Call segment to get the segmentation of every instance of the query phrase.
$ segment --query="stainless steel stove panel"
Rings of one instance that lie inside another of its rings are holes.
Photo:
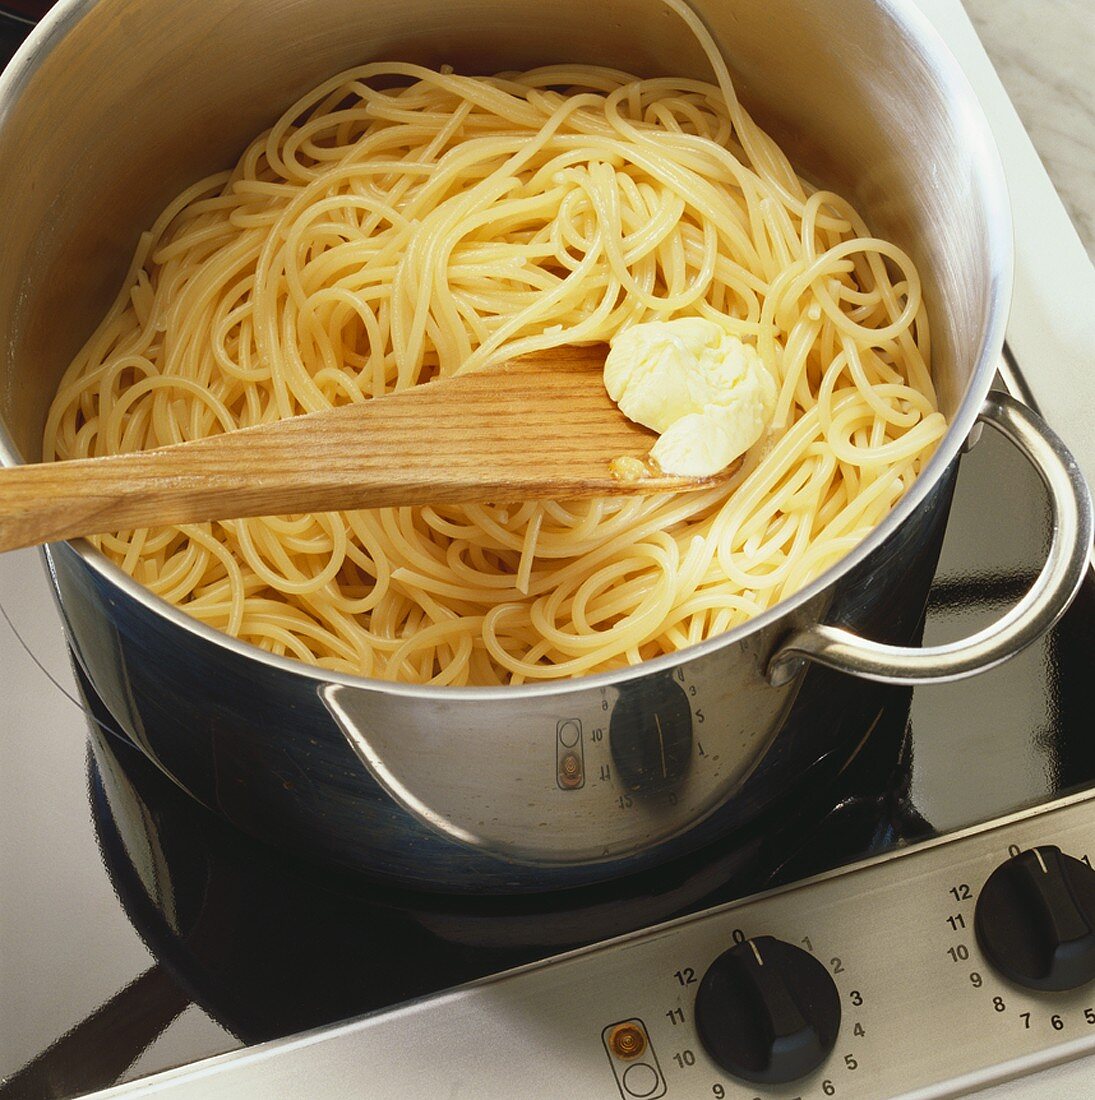
[[[690,1100],[763,1097],[810,1098],[951,1097],[1095,1050],[1095,987],[1051,994],[1025,991],[997,977],[976,944],[973,914],[978,891],[994,868],[1021,849],[1052,843],[1079,857],[1095,851],[1095,795],[1085,794],[949,838],[931,841],[834,873],[344,1025],[230,1055],[155,1078],[154,1094],[175,1097],[312,1097],[320,1080],[329,1093],[418,1097],[610,1097],[616,1082],[622,1099],[661,1095]],[[757,1086],[735,1081],[710,1060],[697,1036],[693,1011],[699,981],[712,960],[738,940],[769,934],[812,951],[834,977],[844,1011],[836,1047],[822,1068],[794,1084]],[[651,1045],[630,1064],[645,1067],[630,1089],[601,1041],[606,1028],[631,1019],[644,1023]],[[103,1097],[131,1096],[141,1085],[107,1091]]]

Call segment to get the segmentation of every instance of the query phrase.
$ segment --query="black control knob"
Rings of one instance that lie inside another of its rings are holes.
[[[804,950],[770,936],[745,941],[720,955],[708,969],[700,985],[694,1010],[699,1036],[709,1055],[728,1072],[747,1081],[771,1084],[789,1082],[810,1073],[826,1059],[835,1044],[841,1020],[840,997],[832,979],[822,964]]]
[[[1015,983],[1031,989],[1059,991],[1076,988],[1095,978],[1095,872],[1085,863],[1062,853],[1056,846],[1040,846],[1016,855],[995,870],[982,888],[976,905],[975,930],[980,948],[994,969]]]

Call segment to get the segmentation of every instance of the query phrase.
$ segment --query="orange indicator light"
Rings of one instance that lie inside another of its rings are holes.
[[[638,1057],[646,1048],[646,1038],[642,1030],[633,1023],[624,1023],[613,1029],[609,1036],[608,1044],[613,1053],[621,1059],[632,1059]]]

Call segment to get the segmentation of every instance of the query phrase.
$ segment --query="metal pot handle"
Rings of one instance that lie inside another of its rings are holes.
[[[901,647],[870,641],[842,628],[819,624],[798,631],[782,643],[769,660],[766,674],[770,683],[778,687],[790,681],[806,661],[814,661],[840,671],[882,683],[917,684],[953,681],[990,669],[1024,649],[1056,624],[1079,589],[1086,571],[1093,537],[1092,500],[1076,461],[1055,432],[1032,410],[1002,391],[989,393],[977,419],[995,428],[1017,447],[1037,471],[1048,491],[1053,521],[1052,537],[1047,559],[1037,579],[1021,600],[995,623],[964,639],[943,645],[920,647]]]

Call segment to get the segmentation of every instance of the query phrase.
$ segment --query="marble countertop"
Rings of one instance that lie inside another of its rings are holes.
[[[1092,77],[1092,59],[1095,55],[1095,3],[1091,0],[964,0],[965,7],[1073,222],[1088,253],[1095,260],[1095,81]]]

